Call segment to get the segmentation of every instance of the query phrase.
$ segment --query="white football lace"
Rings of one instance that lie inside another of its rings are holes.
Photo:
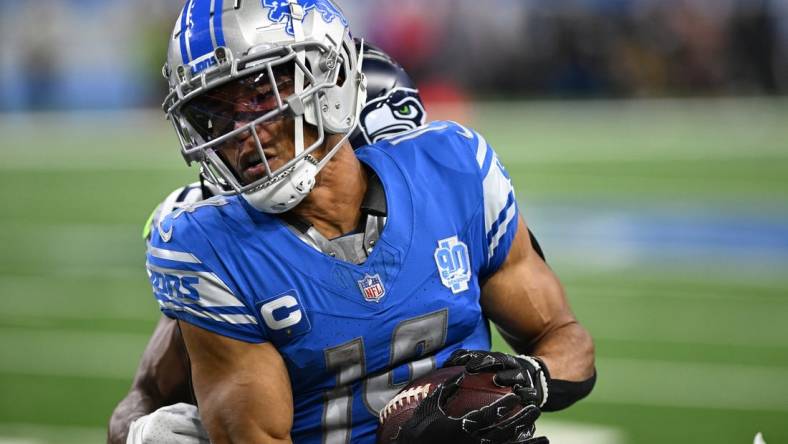
[[[431,384],[426,384],[426,385],[414,387],[399,393],[380,411],[379,418],[381,423],[389,416],[393,413],[400,407],[414,401],[418,401],[426,398],[430,391]]]

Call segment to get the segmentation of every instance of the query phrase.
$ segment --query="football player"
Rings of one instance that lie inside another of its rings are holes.
[[[208,442],[206,433],[201,425],[189,383],[188,361],[176,321],[163,315],[157,325],[141,360],[129,392],[118,405],[111,416],[108,431],[108,443],[121,443],[128,442],[136,444],[150,443],[161,440],[183,443],[192,442]],[[426,111],[416,86],[403,67],[381,49],[356,39],[357,51],[363,51],[363,69],[367,82],[367,102],[361,111],[359,125],[349,139],[355,149],[422,126],[426,123]],[[221,194],[222,190],[207,180],[201,173],[198,181],[174,190],[155,208],[144,227],[143,236],[146,242],[150,240],[151,228],[157,224],[160,218],[181,207]]]
[[[365,78],[343,14],[330,0],[246,1],[188,0],[172,35],[166,70],[171,91],[164,103],[188,162],[199,162],[208,178],[223,194],[179,209],[162,218],[154,227],[146,261],[155,296],[165,315],[177,319],[189,357],[194,390],[211,442],[374,442],[379,409],[408,381],[444,364],[465,366],[468,372],[493,371],[498,384],[513,386],[513,393],[498,403],[456,419],[445,414],[439,398],[424,402],[398,435],[399,442],[530,442],[539,411],[563,408],[589,393],[595,377],[592,340],[572,314],[557,278],[533,249],[507,173],[482,136],[453,122],[437,122],[354,151],[348,140],[357,123],[365,95]],[[491,353],[488,318],[496,324],[521,356]],[[505,415],[514,402],[526,406],[513,418]]]

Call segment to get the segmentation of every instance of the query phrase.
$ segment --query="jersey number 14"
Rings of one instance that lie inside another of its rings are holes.
[[[325,351],[327,368],[336,375],[337,386],[326,393],[322,419],[323,435],[323,444],[345,444],[350,442],[353,396],[351,386],[354,382],[363,379],[363,392],[364,402],[370,413],[376,416],[395,394],[410,382],[434,370],[436,365],[434,356],[418,359],[419,357],[433,354],[442,348],[447,338],[448,310],[444,310],[401,322],[395,329],[392,336],[389,367],[393,370],[377,375],[367,376],[363,339],[358,338]],[[394,384],[393,368],[409,361],[408,368],[408,381]]]

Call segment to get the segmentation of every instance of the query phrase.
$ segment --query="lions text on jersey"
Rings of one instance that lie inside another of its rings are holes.
[[[279,218],[254,210],[243,198],[219,196],[173,211],[154,228],[146,262],[156,298],[164,314],[231,338],[254,343],[270,341],[284,357],[292,383],[295,411],[292,439],[298,443],[374,443],[378,412],[405,383],[438,367],[454,349],[490,349],[490,330],[479,304],[481,282],[500,267],[507,255],[517,227],[517,207],[509,178],[495,154],[480,135],[451,122],[437,122],[357,151],[358,158],[379,176],[387,197],[388,221],[374,249],[364,264],[357,265],[337,260],[305,244]]]

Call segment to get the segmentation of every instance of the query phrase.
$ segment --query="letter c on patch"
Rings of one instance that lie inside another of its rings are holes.
[[[260,311],[264,321],[271,330],[281,330],[296,325],[301,321],[303,316],[301,310],[297,308],[293,310],[288,311],[286,317],[274,316],[275,312],[281,313],[287,309],[291,309],[298,306],[298,302],[296,298],[290,295],[286,295],[269,302],[261,306]]]

